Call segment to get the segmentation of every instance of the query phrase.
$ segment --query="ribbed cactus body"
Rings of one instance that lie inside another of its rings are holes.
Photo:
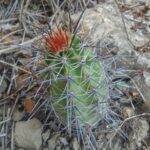
[[[51,54],[46,57],[50,59],[46,62],[50,66],[52,66],[49,75],[51,79],[51,85],[49,89],[50,93],[52,97],[52,103],[58,116],[63,120],[69,119],[68,121],[72,119],[77,119],[80,125],[88,124],[92,126],[96,124],[103,117],[107,110],[107,101],[106,97],[108,93],[108,88],[105,74],[103,69],[102,64],[95,50],[87,48],[82,50],[80,47],[80,41],[78,38],[74,38],[71,47],[67,49],[67,50],[57,54]]]

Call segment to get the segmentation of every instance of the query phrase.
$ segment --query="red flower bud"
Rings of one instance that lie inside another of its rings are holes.
[[[49,51],[54,52],[52,53],[57,53],[67,50],[67,47],[68,49],[70,44],[71,38],[71,37],[70,33],[62,29],[58,29],[51,32],[47,32],[49,33],[45,34],[43,40],[45,44]]]

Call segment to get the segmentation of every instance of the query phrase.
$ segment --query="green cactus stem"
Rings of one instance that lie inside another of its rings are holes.
[[[51,84],[49,87],[49,92],[52,98],[52,103],[56,113],[64,122],[68,119],[68,125],[71,126],[73,119],[78,120],[78,122],[82,126],[88,125],[93,126],[101,120],[106,112],[108,107],[107,100],[108,90],[108,86],[104,70],[103,69],[103,65],[98,56],[96,51],[88,48],[84,49],[80,48],[80,39],[77,37],[75,37],[71,45],[67,50],[56,53],[51,52],[47,53],[45,57],[47,66],[52,66],[50,70],[48,71],[46,76],[51,79]]]

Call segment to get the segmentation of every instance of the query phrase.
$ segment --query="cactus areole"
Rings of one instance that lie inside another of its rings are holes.
[[[58,29],[44,35],[44,39],[46,50],[45,60],[46,64],[50,69],[46,74],[45,77],[51,81],[50,85],[48,90],[52,99],[52,104],[55,111],[60,118],[67,123],[72,126],[72,124],[77,122],[82,126],[89,125],[94,126],[103,118],[107,111],[108,106],[107,102],[108,90],[108,86],[105,74],[101,60],[98,56],[97,51],[90,48],[81,48],[81,40],[76,36],[72,35],[68,32],[62,29]]]

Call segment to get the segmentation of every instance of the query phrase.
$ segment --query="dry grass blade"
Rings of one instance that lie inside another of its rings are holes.
[[[2,60],[0,60],[0,63],[10,66],[16,69],[16,70],[20,70],[31,75],[32,73],[31,72],[24,69],[20,67],[10,63],[6,62]]]
[[[30,47],[31,49],[31,45],[33,42],[38,40],[41,39],[41,35],[37,36],[34,38],[30,40],[24,42],[18,45],[13,45],[8,48],[0,50],[0,55],[3,54],[7,54],[13,52],[19,51],[19,47],[20,48],[24,46]]]

